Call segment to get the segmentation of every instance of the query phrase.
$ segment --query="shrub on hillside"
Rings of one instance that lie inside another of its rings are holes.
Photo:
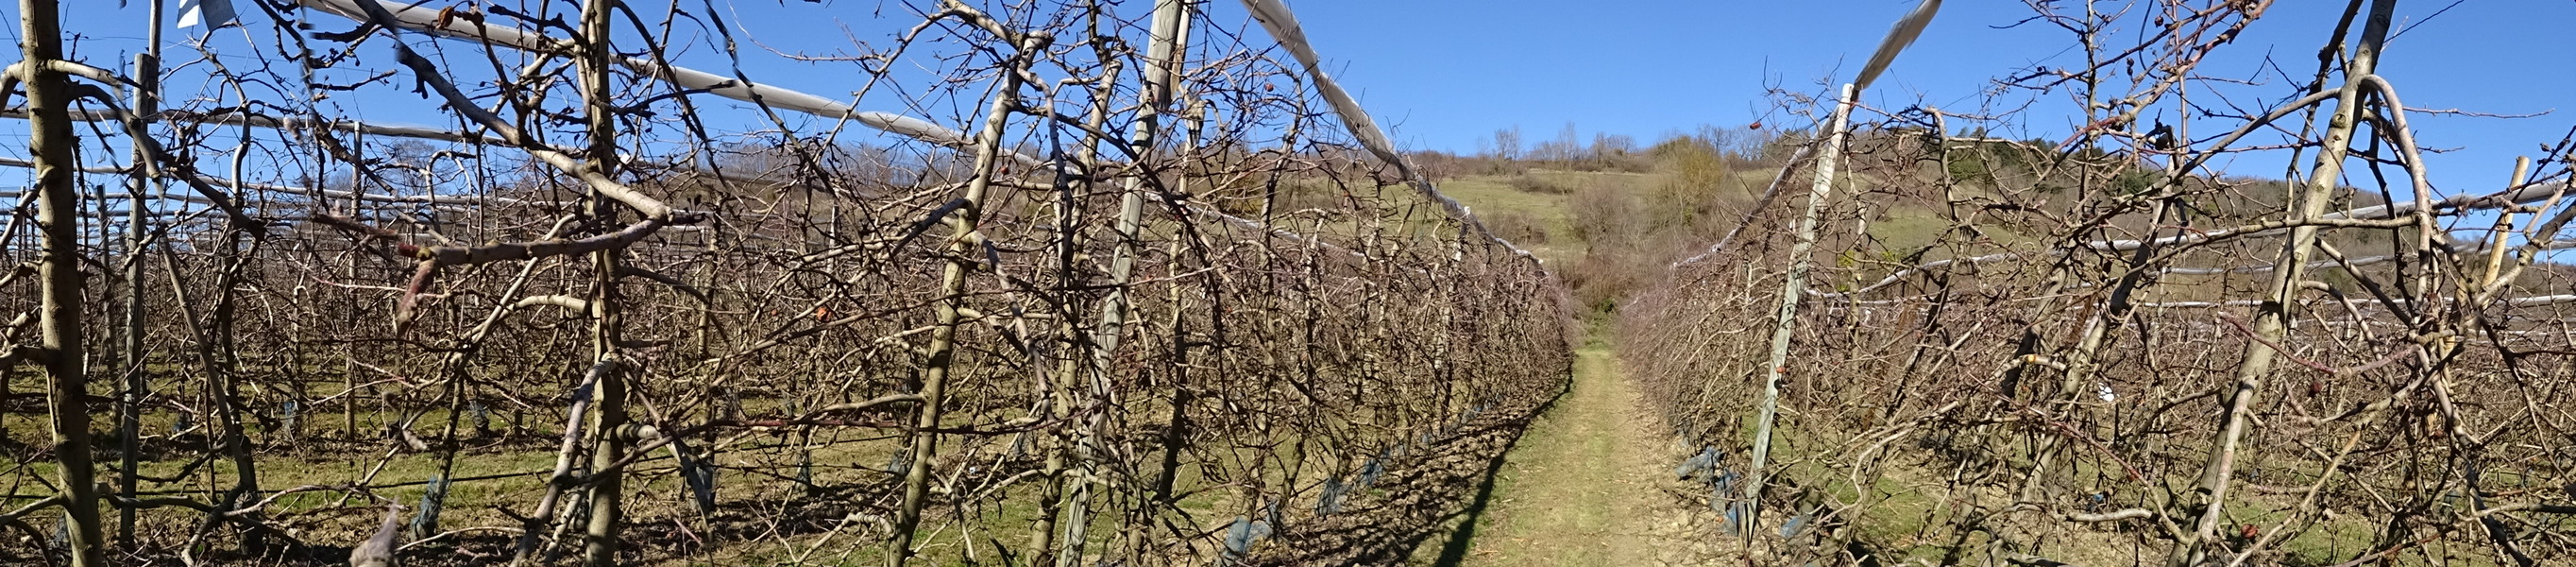
[[[1525,213],[1516,211],[1505,211],[1483,216],[1482,222],[1496,235],[1521,245],[1544,244],[1550,240],[1545,227],[1533,217]]]
[[[1650,208],[1658,214],[1649,220],[1659,226],[1689,226],[1715,210],[1721,197],[1729,190],[1735,160],[1720,148],[1697,138],[1675,138],[1657,146],[1653,153],[1656,159],[1656,170],[1662,174],[1660,183],[1653,187]]]
[[[1572,217],[1574,234],[1577,238],[1589,242],[1595,251],[1605,246],[1621,246],[1633,241],[1651,226],[1645,208],[1633,193],[1615,188],[1597,186],[1585,188],[1573,194],[1567,201],[1567,207]]]
[[[1516,190],[1524,192],[1557,195],[1569,194],[1574,192],[1574,187],[1569,184],[1557,182],[1526,171],[1505,180],[1506,185]]]

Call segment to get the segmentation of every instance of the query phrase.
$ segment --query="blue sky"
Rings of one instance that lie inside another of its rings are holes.
[[[1793,2],[1649,2],[1582,4],[1512,0],[1484,2],[1309,2],[1293,2],[1318,48],[1336,63],[1340,76],[1409,148],[1472,152],[1495,128],[1521,124],[1527,137],[1544,138],[1572,122],[1588,141],[1593,131],[1634,136],[1643,141],[1700,124],[1743,125],[1763,116],[1765,82],[1811,93],[1830,92],[1824,81],[1848,81],[1893,21],[1913,7],[1912,0],[1849,0]],[[2459,150],[2427,158],[2436,180],[2458,192],[2502,185],[2514,156],[2559,140],[2576,124],[2576,74],[2563,71],[2568,22],[2576,22],[2576,2],[2564,0],[2443,0],[2400,3],[2396,28],[2407,31],[2393,41],[2380,68],[2413,107],[2546,116],[2518,120],[2430,115],[2411,117],[2423,146]],[[1865,98],[1884,109],[1923,105],[1964,112],[1979,109],[1992,79],[2037,65],[2063,66],[2082,61],[2070,34],[2042,24],[2000,30],[2033,14],[2022,1],[1952,0],[1919,40]],[[2263,85],[2225,87],[2275,100],[2295,87],[2259,72],[2267,56],[2300,77],[2314,70],[2316,50],[2330,34],[2344,1],[2282,0],[2204,68],[2209,75],[2266,81]],[[2062,140],[2079,122],[2059,94],[2024,117],[2014,136]],[[2246,158],[2235,168],[2249,174],[2279,175],[2282,160]]]
[[[1496,129],[1520,125],[1527,140],[1545,139],[1571,123],[1586,141],[1599,131],[1647,141],[1703,125],[1735,126],[1762,119],[1775,127],[1803,127],[1796,117],[1767,114],[1766,85],[1819,94],[1852,74],[1893,20],[1913,6],[1913,0],[1568,3],[1524,0],[1368,2],[1344,0],[1290,1],[1331,67],[1407,148],[1471,152]],[[2564,137],[2576,118],[2562,108],[2576,91],[2576,75],[2564,71],[2565,23],[2576,22],[2576,0],[2413,0],[2400,5],[2398,27],[2407,31],[2393,43],[2381,68],[2415,107],[2545,116],[2517,120],[2421,114],[2413,119],[2425,146],[2457,150],[2429,158],[2444,193],[2488,189],[2501,184],[2512,158]],[[2069,34],[2046,25],[2007,26],[2032,14],[2022,1],[1952,0],[1922,38],[1868,94],[1869,103],[1894,110],[1922,104],[1959,112],[2019,105],[2034,95],[2024,92],[1990,100],[1991,79],[2036,66],[2063,66],[2081,60]],[[918,19],[907,3],[869,0],[719,0],[714,2],[741,38],[745,69],[754,79],[829,96],[847,95],[865,80],[848,62],[793,62],[767,49],[816,55],[853,54],[863,45],[882,45]],[[2267,57],[2294,75],[2305,76],[2343,1],[2278,0],[2265,17],[2202,69],[2206,75],[2256,81],[2253,85],[2195,85],[2254,105],[2279,100],[2294,88],[2264,69]],[[77,54],[102,65],[140,47],[142,1],[82,0],[67,3],[67,29],[82,36]],[[371,120],[443,122],[426,99],[371,93],[333,101],[333,111]],[[2063,93],[2051,93],[2000,128],[2005,136],[2062,139],[2078,123]],[[928,108],[914,107],[882,87],[857,106],[867,109],[907,110],[953,125],[974,112],[971,96]],[[682,63],[721,71],[726,60],[705,32],[684,32]],[[1208,19],[1223,27],[1257,29],[1232,0],[1208,2]],[[2256,154],[2218,165],[2242,174],[2279,175],[2282,160]],[[215,50],[230,62],[255,37],[236,28],[217,33]],[[637,1],[650,20],[671,2]],[[263,26],[267,18],[243,1],[244,19]],[[1136,0],[1123,10],[1140,19],[1150,3]],[[676,0],[683,9],[697,10],[706,0]],[[317,31],[344,31],[350,26],[326,22]],[[1267,48],[1256,30],[1247,47]],[[203,31],[172,30],[173,41]]]

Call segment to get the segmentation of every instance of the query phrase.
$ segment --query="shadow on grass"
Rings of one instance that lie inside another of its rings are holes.
[[[1493,415],[1434,442],[1430,450],[1414,453],[1389,472],[1389,479],[1344,512],[1293,524],[1279,539],[1290,544],[1246,563],[1254,565],[1397,565],[1406,563],[1424,545],[1444,536],[1434,565],[1451,566],[1462,564],[1472,547],[1477,530],[1490,503],[1506,457],[1536,421],[1572,390],[1570,375],[1563,389],[1515,416]]]
[[[1506,459],[1499,455],[1490,461],[1474,499],[1464,511],[1458,525],[1441,548],[1441,552],[1434,564],[1439,567],[1456,567],[1463,564],[1481,522],[1482,515],[1489,504],[1499,476],[1499,472]],[[1511,447],[1517,444],[1517,439],[1512,443],[1507,445],[1504,452],[1507,456]]]

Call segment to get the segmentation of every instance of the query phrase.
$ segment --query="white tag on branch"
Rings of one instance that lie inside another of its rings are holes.
[[[2106,384],[2097,384],[2098,391],[2097,392],[2099,398],[2104,402],[2114,402],[2116,398],[2115,392]]]
[[[177,25],[182,28],[192,27],[202,23],[208,25],[210,29],[234,22],[236,15],[230,0],[178,0],[180,15]]]

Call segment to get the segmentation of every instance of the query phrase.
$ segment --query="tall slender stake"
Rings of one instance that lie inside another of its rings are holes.
[[[1125,330],[1130,301],[1129,296],[1142,221],[1142,211],[1145,198],[1141,177],[1124,178],[1119,215],[1113,227],[1117,239],[1110,264],[1111,287],[1094,327],[1093,394],[1106,397],[1109,373]],[[1151,25],[1146,65],[1139,72],[1144,85],[1143,97],[1127,142],[1129,156],[1150,156],[1159,138],[1160,114],[1173,98],[1172,87],[1177,54],[1182,53],[1183,30],[1190,24],[1189,7],[1185,0],[1158,0]],[[1104,451],[1101,432],[1103,417],[1090,418],[1078,446],[1085,457],[1081,470],[1085,481],[1076,483],[1064,496],[1063,520],[1066,532],[1056,559],[1060,566],[1080,565],[1088,536],[1090,478],[1099,468],[1091,461]]]
[[[1821,211],[1829,197],[1845,139],[1845,128],[1857,94],[1856,85],[1845,84],[1837,105],[1825,127],[1826,143],[1816,158],[1814,179],[1790,253],[1791,265],[1783,288],[1770,348],[1769,364],[1763,369],[1766,378],[1749,469],[1744,489],[1748,507],[1738,531],[1749,535],[1759,523],[1760,498],[1767,482],[1765,474],[1780,395],[1780,383],[1785,378],[1787,359],[1796,328],[1796,318],[1812,261],[1810,257],[1816,241]]]
[[[128,181],[130,200],[124,271],[127,293],[123,324],[124,392],[119,416],[120,460],[119,493],[131,500],[138,490],[138,463],[141,403],[149,394],[150,385],[145,363],[145,287],[144,234],[147,228],[147,194],[157,187],[157,182],[142,165],[148,158],[137,144],[130,159],[138,166]],[[158,113],[160,57],[162,37],[163,3],[153,2],[147,6],[147,45],[144,52],[135,56],[132,104],[134,116],[145,121]],[[132,507],[119,507],[119,546],[131,547],[137,511]]]

